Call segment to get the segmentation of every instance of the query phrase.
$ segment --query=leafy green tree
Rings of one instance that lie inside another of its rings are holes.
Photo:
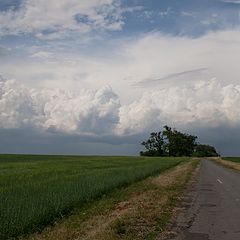
[[[170,156],[190,156],[193,154],[194,150],[197,145],[196,141],[197,137],[188,134],[182,133],[170,127],[166,126],[164,126],[163,136],[166,142],[165,147],[165,152]]]
[[[152,132],[148,140],[141,143],[146,149],[146,151],[141,151],[139,155],[146,156],[172,156],[176,157],[185,156],[208,157],[215,156],[219,156],[215,148],[209,145],[197,144],[196,139],[197,141],[197,136],[190,135],[176,130],[168,126],[164,126],[163,131],[156,132]]]
[[[215,157],[219,156],[219,155],[216,150],[213,146],[200,144],[195,147],[194,155],[193,153],[193,155],[197,157]]]
[[[150,135],[149,139],[147,141],[143,141],[141,144],[148,150],[146,152],[142,152],[140,153],[141,155],[150,156],[160,156],[164,155],[164,143],[163,136],[161,132],[152,132]]]

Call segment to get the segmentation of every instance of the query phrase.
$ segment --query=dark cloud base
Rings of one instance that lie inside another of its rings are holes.
[[[137,155],[141,148],[140,143],[142,137],[138,137],[136,136],[128,138],[121,138],[108,136],[99,138],[88,137],[84,136],[73,136],[56,134],[40,133],[35,131],[23,130],[0,130],[0,153],[8,153],[41,154],[57,154],[80,155]]]
[[[223,127],[214,128],[210,128],[200,129],[194,132],[199,136],[199,140],[204,143],[210,144],[215,146],[218,150],[222,156],[240,156],[240,127],[221,126]]]
[[[140,142],[148,136],[148,133],[146,133],[129,137],[117,137],[113,136],[97,137],[93,137],[65,135],[42,132],[38,132],[33,130],[6,130],[2,129],[0,132],[0,153],[9,153],[40,154],[57,154],[80,155],[137,155],[142,148]],[[197,135],[201,143],[214,145],[223,156],[240,156],[240,128],[221,126],[223,127],[211,128],[206,128],[191,130],[189,133]]]

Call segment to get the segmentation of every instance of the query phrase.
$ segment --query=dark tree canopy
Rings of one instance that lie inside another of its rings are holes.
[[[145,153],[146,155],[151,156],[160,156],[164,154],[164,141],[163,136],[161,132],[152,132],[150,135],[149,139],[145,142],[146,141],[142,142],[142,145],[148,150]]]
[[[141,143],[146,148],[146,152],[140,152],[140,155],[145,156],[172,156],[176,157],[185,156],[208,157],[213,156],[219,156],[215,148],[211,146],[207,145],[198,144],[196,141],[198,136],[195,136],[180,132],[165,125],[163,131],[156,132],[152,132],[148,140]]]
[[[195,149],[194,156],[199,157],[214,157],[219,156],[219,155],[214,147],[209,145],[204,145],[200,144],[198,145],[197,145]]]
[[[163,136],[166,141],[165,147],[166,153],[170,156],[191,156],[193,151],[194,151],[195,146],[197,145],[196,142],[197,137],[183,133],[180,132],[167,126],[164,127]]]

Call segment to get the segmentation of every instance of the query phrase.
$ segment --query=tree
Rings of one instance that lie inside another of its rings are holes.
[[[219,156],[219,155],[216,150],[213,146],[200,144],[195,147],[194,155],[193,153],[193,155],[197,157],[215,157]]]
[[[147,150],[146,152],[142,152],[140,153],[141,155],[150,156],[162,156],[164,152],[164,142],[163,137],[161,132],[152,132],[148,140],[141,143]]]
[[[197,144],[196,141],[197,137],[188,134],[182,133],[170,127],[166,126],[164,126],[163,136],[164,136],[166,143],[165,148],[166,153],[170,156],[190,156],[192,155]]]
[[[148,140],[140,143],[145,147],[147,151],[141,151],[139,155],[146,156],[172,156],[176,157],[185,156],[208,157],[213,156],[219,156],[215,148],[209,145],[197,144],[196,139],[197,141],[197,136],[195,136],[178,131],[168,126],[164,126],[163,131],[156,132],[152,132]]]

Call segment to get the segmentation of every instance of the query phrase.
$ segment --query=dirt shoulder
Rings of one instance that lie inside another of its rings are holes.
[[[68,217],[56,222],[54,226],[46,228],[43,232],[26,237],[21,239],[28,240],[51,240],[55,239],[62,240],[86,240],[91,239],[98,240],[135,239],[157,239],[165,229],[172,215],[174,207],[182,195],[186,185],[197,167],[199,162],[196,158],[182,163],[156,177],[152,177],[134,184],[126,188],[121,189],[92,203]]]
[[[225,160],[223,160],[223,159],[219,157],[220,158],[209,158],[209,159],[214,161],[226,167],[231,168],[237,170],[239,170],[240,172],[240,163],[233,162]]]

